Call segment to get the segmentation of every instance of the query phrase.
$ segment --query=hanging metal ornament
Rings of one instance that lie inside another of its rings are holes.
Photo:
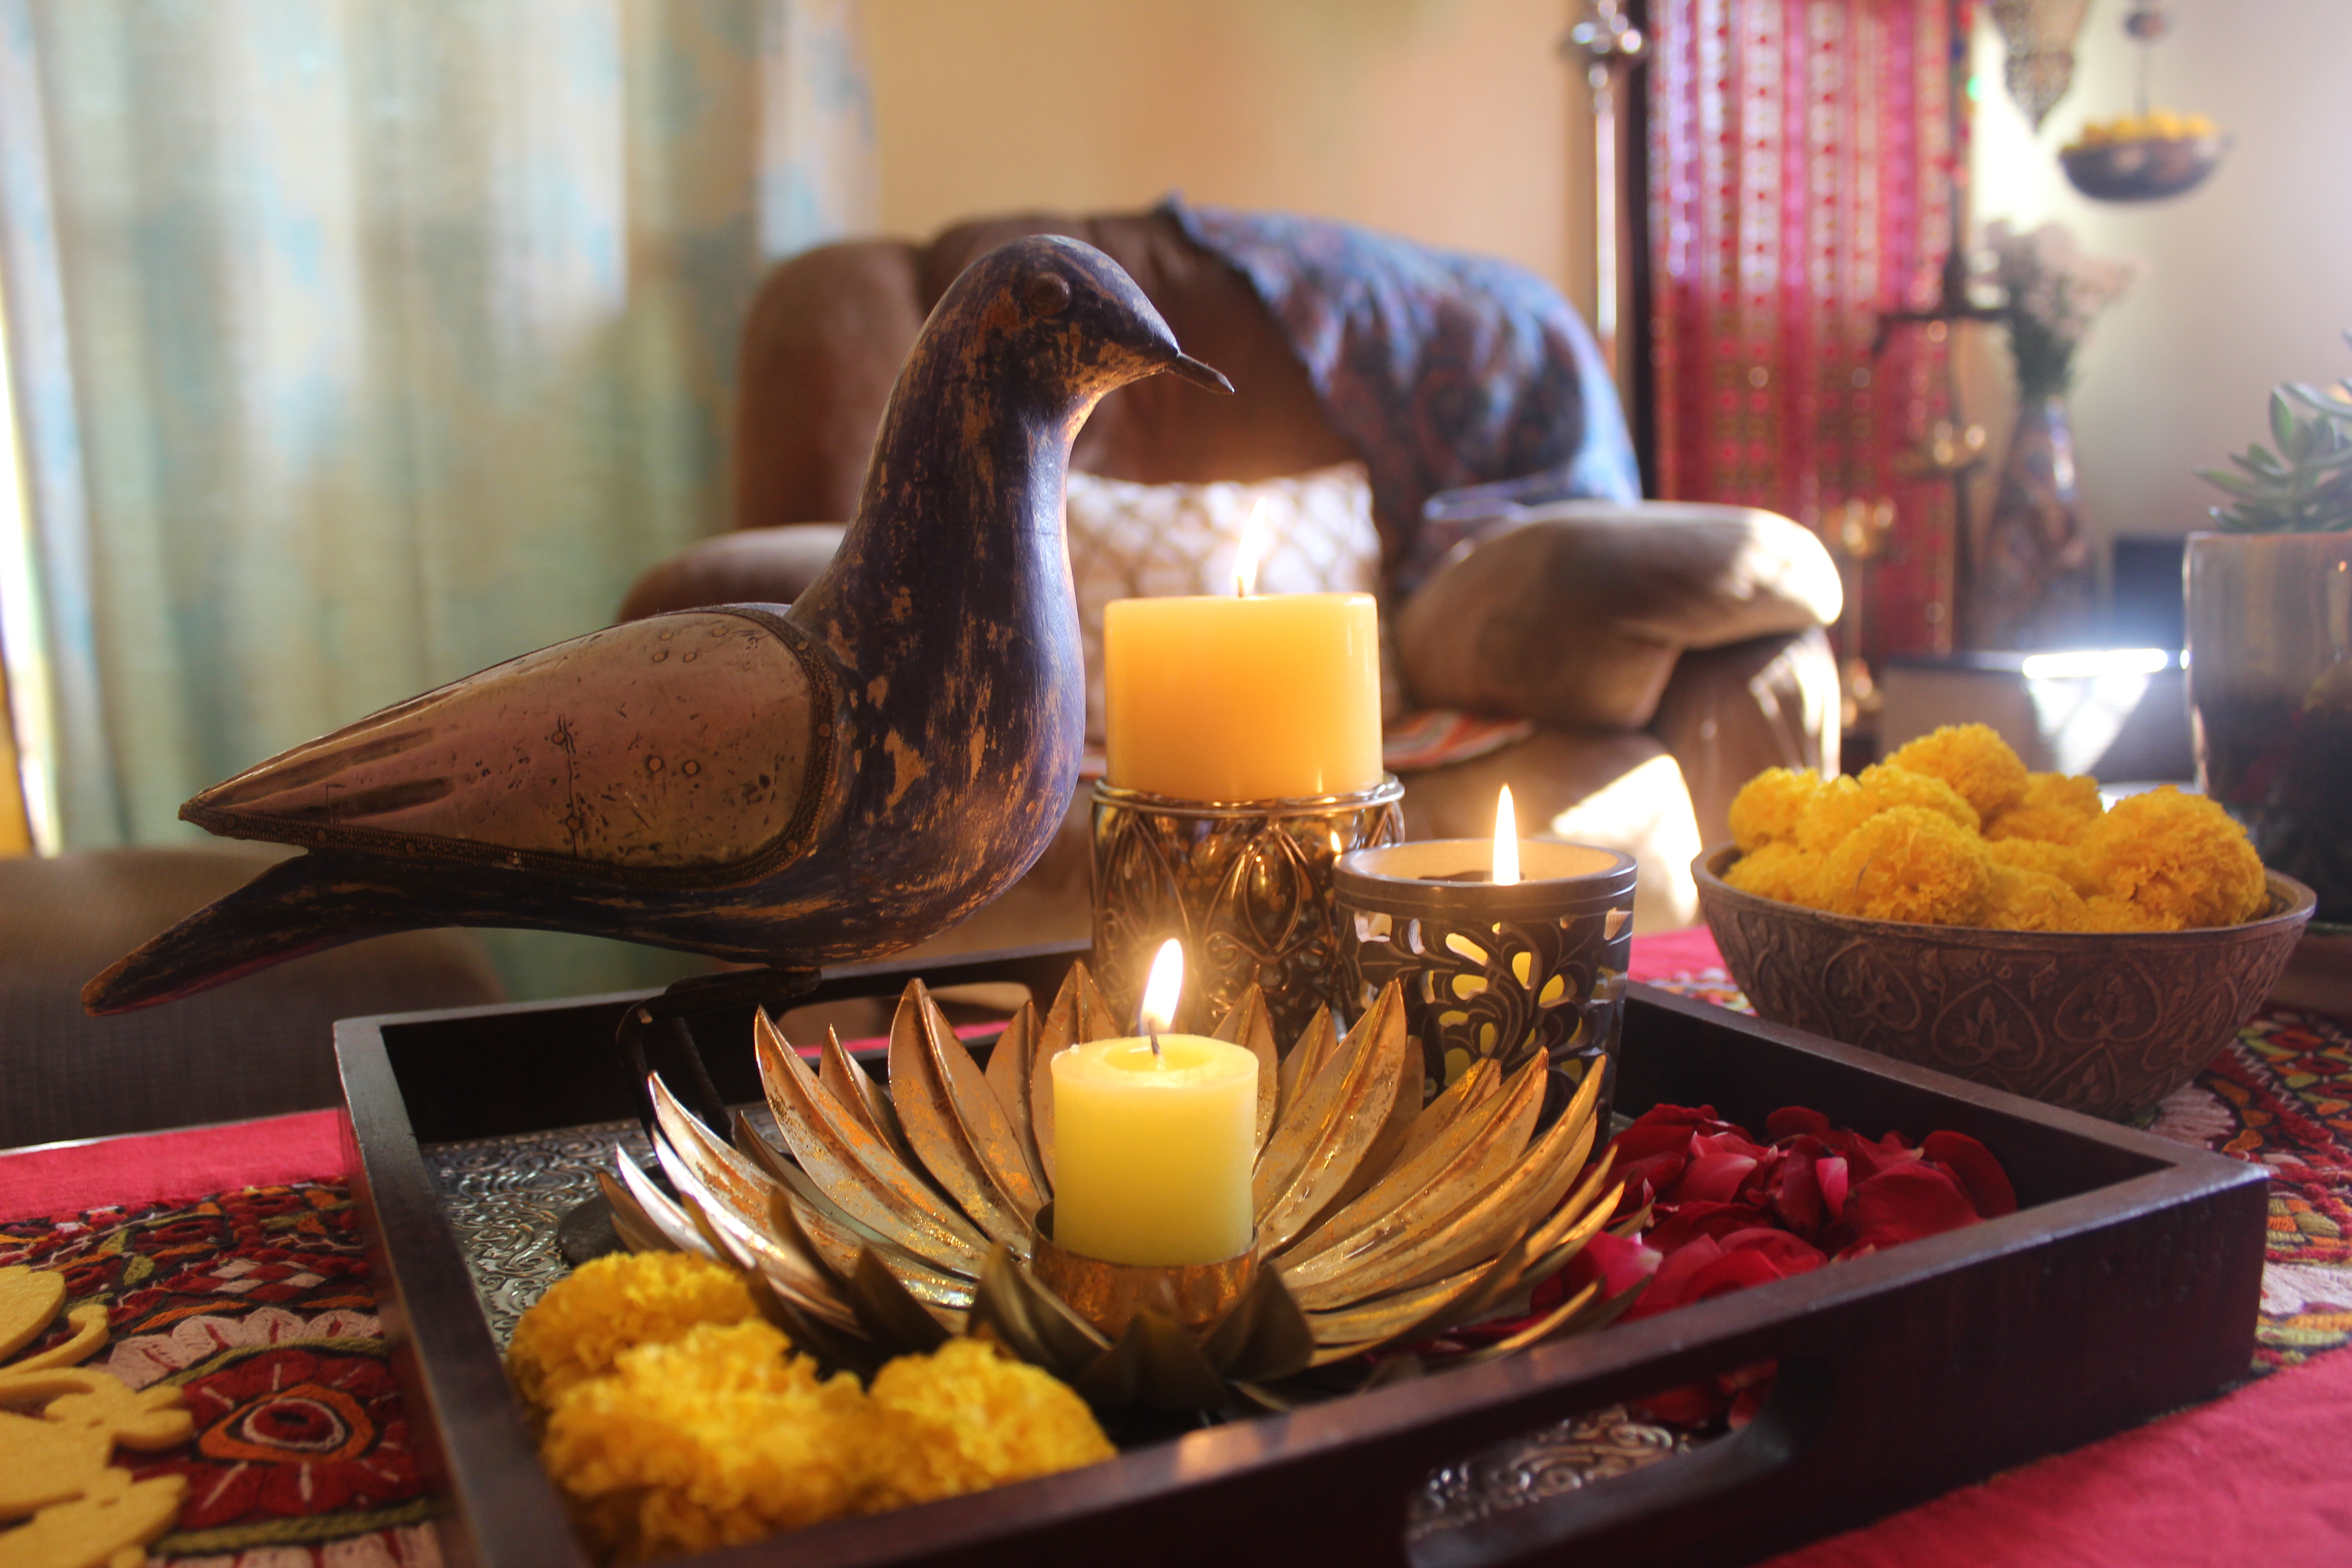
[[[2089,0],[1992,0],[1991,12],[2006,46],[2005,83],[2011,97],[2025,112],[2037,132],[2050,111],[2070,89],[2074,62],[2074,47],[2085,16]]]

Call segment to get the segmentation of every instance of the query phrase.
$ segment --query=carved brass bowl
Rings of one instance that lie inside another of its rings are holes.
[[[1547,1066],[1541,1055],[1511,1076],[1486,1060],[1424,1107],[1423,1068],[1393,984],[1344,1037],[1321,1010],[1287,1053],[1278,1053],[1265,1002],[1252,987],[1216,1030],[1260,1059],[1253,1250],[1224,1264],[1148,1269],[1073,1256],[1047,1237],[1055,1164],[1051,1056],[1076,1044],[1124,1035],[1080,964],[1042,1022],[1032,1006],[1016,1014],[982,1068],[918,981],[909,984],[893,1020],[886,1090],[829,1034],[814,1070],[761,1013],[753,1026],[759,1068],[785,1148],[771,1145],[740,1114],[726,1138],[693,1118],[655,1075],[656,1152],[675,1202],[625,1157],[603,1186],[625,1244],[697,1249],[744,1268],[771,1313],[802,1346],[858,1371],[961,1333],[980,1333],[1061,1377],[1099,1407],[1140,1401],[1182,1410],[1289,1404],[1282,1384],[1324,1368],[1324,1390],[1373,1353],[1414,1346],[1479,1321],[1512,1320],[1460,1355],[1483,1360],[1610,1321],[1632,1298],[1598,1299],[1593,1286],[1539,1314],[1528,1309],[1528,1293],[1571,1260],[1614,1211],[1606,1155],[1589,1171],[1601,1076],[1594,1073],[1554,1122],[1539,1129]]]
[[[2273,871],[2269,911],[2246,924],[2169,932],[2027,932],[1917,924],[1843,916],[1764,898],[1729,887],[1720,878],[1739,852],[1724,845],[1694,863],[1703,911],[1730,972],[1762,1017],[2060,1106],[2120,1121],[2149,1110],[2210,1063],[2260,1006],[2288,961],[2316,902],[2311,889]]]

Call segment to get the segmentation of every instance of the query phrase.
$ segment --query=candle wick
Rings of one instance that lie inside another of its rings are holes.
[[[1148,1026],[1148,1036],[1156,1064],[1161,1059],[1162,1054],[1159,1033],[1156,1026]]]

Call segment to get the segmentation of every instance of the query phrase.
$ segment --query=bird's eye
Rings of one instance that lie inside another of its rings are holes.
[[[1040,317],[1052,317],[1066,308],[1071,300],[1071,289],[1066,279],[1055,273],[1046,272],[1034,277],[1024,285],[1024,296],[1025,304],[1032,314]]]

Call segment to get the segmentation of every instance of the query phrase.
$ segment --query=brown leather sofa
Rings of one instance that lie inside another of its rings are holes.
[[[1575,502],[1534,509],[1450,561],[1410,595],[1383,603],[1400,702],[1533,721],[1536,732],[1500,752],[1403,775],[1412,837],[1486,837],[1499,784],[1511,784],[1525,828],[1623,847],[1643,862],[1635,920],[1654,931],[1696,918],[1687,863],[1702,845],[1725,838],[1728,798],[1751,773],[1771,765],[1837,767],[1836,671],[1823,629],[1839,613],[1838,573],[1813,534],[1786,518],[1742,508]],[[705,542],[646,573],[625,599],[621,618],[719,602],[790,602],[824,565],[856,505],[870,445],[898,368],[932,304],[967,263],[999,242],[1039,231],[1076,236],[1111,254],[1156,303],[1188,352],[1227,373],[1238,395],[1218,399],[1158,376],[1106,398],[1076,438],[1075,468],[1141,483],[1255,480],[1311,470],[1360,456],[1329,421],[1305,369],[1248,282],[1160,213],[1087,218],[1018,216],[958,226],[926,245],[880,239],[827,246],[781,264],[761,288],[743,338],[733,500],[735,532]],[[948,952],[1085,934],[1088,921],[1087,798],[1082,786],[1061,838],[1024,882],[937,945]]]

